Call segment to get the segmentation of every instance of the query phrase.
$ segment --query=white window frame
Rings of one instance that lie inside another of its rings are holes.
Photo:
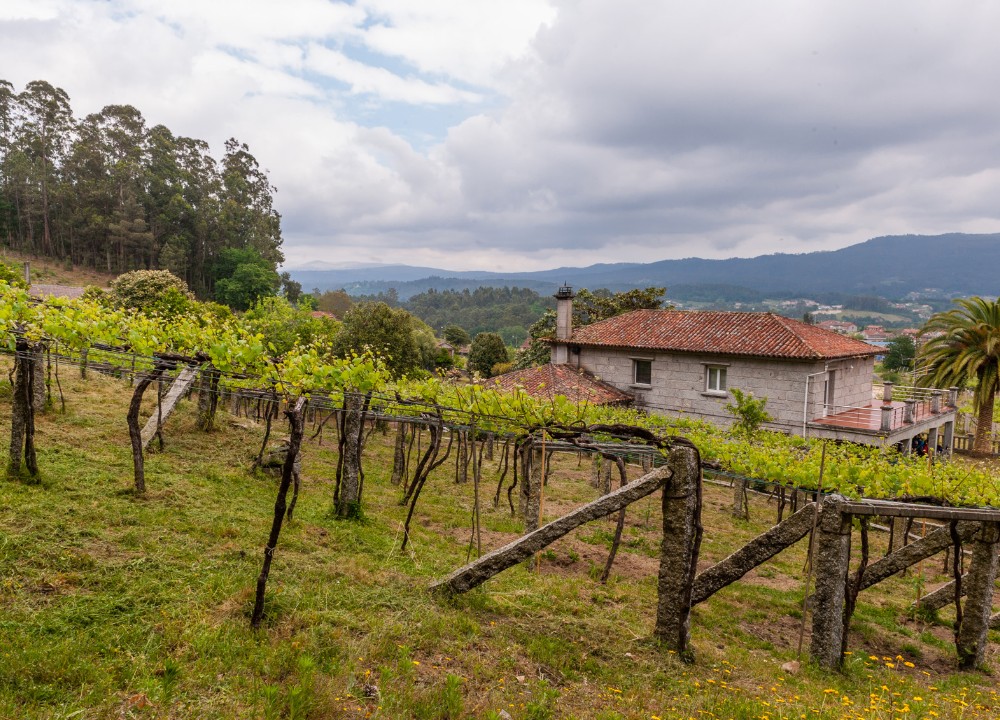
[[[634,387],[650,388],[652,384],[652,368],[653,358],[643,357],[632,357],[632,381],[631,385]],[[648,365],[649,371],[649,382],[640,382],[638,378],[638,370],[640,362]]]
[[[728,380],[727,365],[719,364],[705,364],[704,389],[705,394],[716,396],[728,396]],[[713,387],[713,374],[715,382]]]

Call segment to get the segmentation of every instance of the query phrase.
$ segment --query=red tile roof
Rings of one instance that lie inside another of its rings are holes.
[[[873,355],[883,352],[880,348],[809,324],[770,313],[728,312],[700,312],[669,310],[640,310],[610,318],[576,330],[569,342],[580,346],[598,346],[722,354],[727,355],[811,360]]]
[[[570,400],[598,405],[631,403],[632,396],[598,379],[585,371],[563,364],[547,364],[542,366],[514,371],[489,379],[486,384],[510,392],[520,387],[530,396],[538,398],[549,399],[560,394]]]

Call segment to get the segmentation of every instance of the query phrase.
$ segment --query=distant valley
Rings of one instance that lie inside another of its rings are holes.
[[[618,291],[650,286],[666,286],[668,299],[679,302],[759,303],[767,298],[819,297],[831,303],[848,296],[876,296],[894,300],[927,298],[940,299],[977,294],[996,297],[1000,292],[1000,234],[953,234],[932,236],[910,235],[880,237],[836,251],[712,260],[694,258],[646,263],[599,264],[581,268],[561,268],[533,272],[501,273],[478,271],[457,272],[436,268],[395,265],[333,269],[289,268],[290,275],[306,289],[333,290],[342,288],[352,295],[374,295],[394,289],[402,301],[428,290],[461,290],[482,287],[522,287],[548,295],[561,284]]]

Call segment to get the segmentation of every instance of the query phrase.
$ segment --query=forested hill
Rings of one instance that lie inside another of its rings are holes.
[[[280,216],[272,207],[272,185],[247,146],[231,138],[226,144],[224,153],[218,161],[205,141],[175,135],[163,124],[149,128],[140,110],[128,105],[110,105],[93,114],[76,119],[67,92],[44,81],[32,81],[19,93],[11,83],[0,79],[0,243],[8,248],[116,274],[135,269],[167,269],[182,278],[201,297],[211,296],[216,280],[230,277],[237,268],[255,282],[277,286],[276,266],[282,261]]]
[[[608,264],[522,273],[452,272],[440,269],[393,266],[337,270],[292,270],[290,274],[306,288],[330,289],[343,287],[355,294],[376,293],[394,286],[402,299],[431,288],[452,289],[513,285],[550,293],[564,281],[579,287],[604,287],[617,291],[650,286],[668,286],[673,297],[681,286],[696,294],[702,286],[729,287],[729,291],[755,297],[762,295],[787,296],[833,293],[880,296],[897,299],[912,291],[935,289],[942,295],[1000,295],[1000,234],[955,234],[932,236],[910,235],[881,237],[835,251],[800,254],[775,254],[746,259],[708,260],[694,258],[641,264],[634,263]]]

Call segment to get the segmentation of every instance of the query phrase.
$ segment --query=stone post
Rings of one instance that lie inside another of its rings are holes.
[[[601,471],[599,487],[598,488],[602,495],[611,492],[611,478],[612,468],[614,464],[610,458],[602,457],[601,460]]]
[[[941,412],[941,398],[943,391],[936,389],[932,391],[931,406],[931,413],[937,414]]]
[[[892,402],[892,394],[894,383],[890,381],[883,382],[883,403],[888,404]]]
[[[953,386],[948,389],[948,406],[953,409],[956,409],[958,406],[958,399],[959,387]]]
[[[678,445],[670,453],[668,465],[672,473],[671,481],[664,487],[662,498],[662,523],[663,531],[658,579],[658,604],[654,636],[668,649],[677,652],[682,659],[693,660],[689,646],[691,597],[701,535],[701,522],[699,510],[701,476],[697,453],[693,448]]]
[[[907,399],[905,402],[904,415],[903,422],[906,424],[913,424],[915,417],[915,411],[916,401],[913,399]]]
[[[530,460],[528,470],[525,474],[521,486],[520,507],[524,521],[525,535],[539,529],[540,495],[542,483],[542,471],[543,461],[541,447],[533,444],[530,453]]]
[[[733,495],[732,516],[739,519],[749,519],[749,511],[746,486],[746,481],[741,478],[734,480],[733,491]]]
[[[983,664],[992,609],[993,590],[997,572],[998,554],[1000,547],[1000,524],[993,522],[984,522],[980,531],[972,540],[972,560],[965,582],[967,589],[967,597],[964,608],[963,619],[956,643],[960,670],[971,670]]]
[[[880,430],[883,432],[889,432],[891,429],[892,413],[893,407],[889,404],[884,404],[881,408],[881,415]]]
[[[33,373],[33,383],[32,390],[34,411],[38,414],[43,413],[46,409],[47,404],[46,399],[46,365],[45,353],[46,347],[44,343],[40,343],[32,353]]]
[[[938,427],[928,429],[928,455],[932,456],[936,455],[937,451],[938,431]]]
[[[954,438],[954,421],[950,421],[944,424],[943,444],[944,450],[944,455],[950,458],[953,452]]]
[[[590,484],[595,489],[600,488],[600,478],[602,458],[599,454],[595,453],[592,456]]]
[[[357,392],[346,392],[342,431],[344,439],[343,450],[343,462],[340,491],[336,508],[337,516],[343,518],[355,516],[360,512],[361,496],[361,449],[364,401],[364,396]]]
[[[823,504],[818,528],[815,561],[816,586],[814,600],[810,654],[814,661],[824,669],[838,669],[842,663],[843,618],[846,580],[849,567],[851,539],[852,515],[840,511],[840,505],[845,499],[839,495],[830,495]]]

